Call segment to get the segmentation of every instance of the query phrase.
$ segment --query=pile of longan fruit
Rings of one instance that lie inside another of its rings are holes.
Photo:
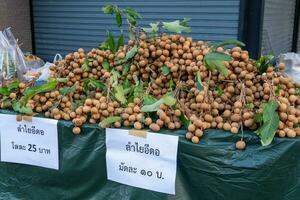
[[[120,121],[112,122],[111,127],[131,126],[138,130],[147,127],[154,131],[158,131],[164,127],[172,130],[182,128],[183,124],[180,117],[185,116],[191,121],[187,128],[186,139],[198,144],[206,129],[213,128],[223,129],[237,135],[246,128],[256,130],[260,125],[255,119],[255,114],[263,112],[263,104],[275,99],[279,104],[278,112],[280,119],[277,135],[281,137],[294,137],[300,134],[300,129],[295,127],[300,123],[300,99],[296,92],[300,87],[300,83],[293,83],[291,78],[284,75],[283,71],[286,66],[281,62],[275,67],[269,66],[264,74],[260,74],[254,60],[250,59],[247,51],[237,47],[231,49],[213,48],[203,41],[193,41],[191,37],[187,37],[180,35],[174,35],[162,34],[155,38],[149,38],[142,32],[138,40],[130,40],[115,53],[109,50],[93,49],[87,53],[81,48],[77,51],[66,55],[64,59],[51,67],[51,78],[68,78],[67,83],[60,83],[59,88],[51,92],[35,95],[27,104],[37,112],[44,112],[45,116],[57,119],[72,120],[75,126],[73,130],[74,134],[79,134],[81,131],[80,127],[86,122],[93,123],[99,123],[106,118],[114,116],[122,117]],[[111,88],[110,83],[112,72],[104,66],[108,64],[110,69],[122,74],[125,69],[125,64],[119,61],[126,59],[126,55],[135,45],[139,48],[132,59],[126,62],[130,62],[128,72],[118,78],[119,84],[128,79],[134,86],[134,76],[146,83],[145,94],[150,95],[158,99],[172,91],[177,101],[175,106],[161,105],[156,113],[145,113],[141,111],[143,105],[143,96],[137,97],[125,105],[110,97]],[[209,71],[204,64],[204,57],[212,51],[228,54],[232,57],[232,61],[224,63],[229,73],[227,77],[216,71]],[[100,89],[91,90],[87,94],[84,90],[84,82],[88,79],[94,79],[107,85],[107,92]],[[76,90],[64,96],[61,95],[61,89],[66,86],[76,86]],[[244,149],[246,145],[242,138],[236,144],[236,149]],[[202,79],[203,89],[199,90],[197,86],[197,73]]]

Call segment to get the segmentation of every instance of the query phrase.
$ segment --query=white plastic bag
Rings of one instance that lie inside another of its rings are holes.
[[[292,53],[286,53],[284,54],[280,54],[279,57],[279,62],[281,62],[285,63],[286,67],[284,72],[290,76],[292,77],[292,81],[295,83],[296,82],[300,82],[300,54]]]

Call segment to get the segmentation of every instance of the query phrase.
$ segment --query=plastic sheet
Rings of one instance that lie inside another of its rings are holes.
[[[200,144],[193,144],[184,138],[185,130],[179,130],[175,131],[163,130],[162,133],[180,136],[178,152],[178,161],[176,183],[176,196],[168,195],[128,186],[107,180],[106,173],[105,155],[106,151],[105,144],[105,130],[89,124],[83,127],[83,134],[76,136],[72,134],[72,122],[59,121],[58,125],[60,157],[60,171],[31,166],[8,163],[0,163],[0,199],[21,199],[42,200],[65,199],[103,199],[108,200],[112,199],[149,200],[167,199],[202,200],[218,200],[222,199],[239,200],[264,200],[268,199],[277,200],[293,200],[299,199],[300,193],[300,138],[276,138],[270,146],[262,147],[258,138],[253,132],[245,131],[245,137],[247,145],[246,151],[236,151],[233,143],[238,140],[240,136],[219,130],[207,130]]]

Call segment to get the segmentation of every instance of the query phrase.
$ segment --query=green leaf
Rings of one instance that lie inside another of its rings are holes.
[[[136,25],[136,21],[134,17],[133,17],[127,13],[126,14],[127,19],[131,26],[135,26]]]
[[[170,69],[166,66],[162,66],[164,67],[161,67],[161,73],[165,76],[166,76],[170,73]]]
[[[263,146],[269,145],[272,141],[278,128],[279,124],[279,116],[277,112],[276,111],[278,107],[278,105],[277,101],[273,100],[272,100],[265,104],[265,105],[263,109],[263,114],[262,119],[263,123],[262,124],[256,132],[260,138]]]
[[[146,105],[144,105],[141,109],[142,112],[153,112],[157,111],[160,107],[160,106],[163,102],[163,99],[159,99],[161,100],[156,100],[154,103]]]
[[[126,76],[128,73],[130,69],[130,63],[126,63],[124,64],[123,65],[122,76]],[[126,80],[128,80],[127,78]]]
[[[298,87],[296,90],[296,95],[299,96],[300,96],[300,89]]]
[[[83,65],[82,63],[82,67],[80,68],[84,69],[82,70],[86,72],[90,70],[89,63],[88,59],[85,59]]]
[[[123,85],[117,85],[113,87],[115,91],[115,97],[121,104],[125,104],[126,102],[126,100],[124,90],[122,86]]]
[[[169,106],[174,106],[176,104],[176,100],[173,96],[169,95],[165,95],[161,98],[163,99],[163,103]]]
[[[122,10],[118,8],[116,14],[116,22],[118,27],[121,27],[122,25]]]
[[[107,4],[103,6],[102,9],[103,13],[108,14],[114,14],[115,10],[115,9],[114,5],[110,4]]]
[[[55,90],[56,86],[58,85],[58,81],[55,79],[50,79],[47,83],[39,86],[30,87],[25,90],[22,97],[21,98],[19,102],[21,102],[21,104],[25,105],[29,99],[30,99],[35,95],[41,93],[49,92]]]
[[[13,81],[9,84],[6,86],[4,86],[0,87],[0,95],[8,96],[8,95],[18,89],[18,87],[20,83],[20,81],[19,80],[15,80]]]
[[[253,103],[247,103],[246,105],[245,103],[245,108],[249,109],[253,109],[255,107]]]
[[[123,34],[121,34],[118,39],[116,50],[117,50],[122,46],[123,46],[125,42]]]
[[[84,92],[86,92],[92,90],[99,90],[99,89],[104,92],[106,91],[106,85],[98,80],[90,79],[88,79],[84,81],[83,84]]]
[[[176,103],[176,99],[172,96],[169,94],[165,94],[167,95],[164,95],[161,99],[157,100],[155,98],[154,99],[150,99],[151,97],[146,101],[151,101],[154,103],[150,104],[145,104],[150,102],[145,102],[145,98],[144,101],[144,105],[141,109],[142,112],[153,112],[157,111],[162,103],[167,105],[170,106],[174,106]],[[153,102],[154,100],[155,99],[155,102]]]
[[[18,89],[18,87],[21,82],[19,80],[15,80],[13,81],[8,85],[7,86],[8,90],[11,92],[17,89]]]
[[[171,78],[168,83],[168,86],[170,90],[174,90],[176,87],[176,86],[173,80]]]
[[[254,120],[261,125],[263,122],[263,114],[261,113],[256,112],[254,116]]]
[[[31,108],[21,105],[21,103],[19,102],[14,102],[12,106],[14,111],[25,114],[32,114],[33,112]]]
[[[190,125],[190,121],[185,114],[181,113],[181,116],[179,118],[181,122],[185,128],[189,128],[187,127]]]
[[[98,48],[101,50],[105,50],[109,49],[108,44],[108,39],[107,39],[101,43]]]
[[[138,47],[135,45],[136,46],[132,46],[134,47],[132,48],[127,52],[125,57],[126,61],[127,61],[134,57],[138,51]]]
[[[134,87],[134,97],[142,97],[144,95],[144,91],[143,84],[141,81],[137,86]]]
[[[157,23],[151,23],[149,24],[151,28],[142,28],[144,32],[145,31],[147,33],[157,33],[159,29],[158,25],[159,27],[159,22],[155,22]]]
[[[175,20],[177,21],[169,22],[162,22],[163,24],[163,28],[168,31],[171,32],[179,33],[186,32],[188,33],[192,31],[191,27],[185,26],[181,24],[179,20]]]
[[[128,7],[125,9],[126,14],[130,15],[132,18],[137,19],[142,19],[142,17],[135,9]]]
[[[272,61],[274,60],[274,56],[272,55],[264,55],[266,56],[261,56],[255,63],[256,68],[257,68],[259,73],[262,74],[266,72],[268,67],[271,66],[272,66]]]
[[[230,62],[232,59],[233,58],[229,55],[224,53],[214,52],[212,52],[210,53],[206,55],[205,54],[204,60],[217,60],[226,61]]]
[[[227,77],[229,72],[228,71],[228,70],[224,64],[224,61],[220,60],[206,60],[205,62],[207,69],[213,70],[217,70],[220,73],[226,77]]]
[[[235,45],[244,47],[245,45],[244,43],[238,40],[226,40],[224,41],[212,44],[213,47],[215,48],[222,47],[228,45]]]
[[[108,33],[108,38],[107,43],[108,41],[108,45],[109,51],[110,49],[113,53],[114,52],[116,51],[116,47],[114,37],[110,31]]]
[[[128,31],[128,38],[131,40],[135,40],[135,36],[134,32],[130,29]]]
[[[143,100],[143,104],[145,105],[149,105],[153,104],[158,100],[156,98],[151,95],[144,95]]]
[[[60,94],[63,96],[65,96],[72,92],[74,92],[76,90],[76,86],[74,85],[70,87],[68,86],[63,87],[60,91]]]
[[[219,86],[217,88],[217,95],[218,97],[222,96],[224,92],[222,88]]]
[[[197,72],[196,81],[196,86],[199,91],[202,91],[203,89],[203,84],[202,84],[200,72]]]
[[[2,106],[5,108],[9,106],[10,104],[11,106],[12,101],[11,103],[11,99],[7,98],[2,101]]]
[[[116,122],[120,122],[121,121],[121,117],[109,117],[105,119],[100,122],[100,126],[104,128],[105,127],[106,127],[111,124]]]
[[[4,87],[0,87],[0,94],[6,96],[7,96],[11,93],[10,92],[6,86],[2,86]]]
[[[180,19],[180,24],[184,26],[188,26],[187,23],[192,19],[190,18],[185,18],[181,20]]]
[[[48,79],[48,82],[55,81],[53,82],[57,81],[59,83],[64,83],[68,82],[68,78],[51,78],[53,79]]]
[[[101,64],[103,68],[109,71],[110,71],[110,67],[109,62],[105,61],[104,60]]]

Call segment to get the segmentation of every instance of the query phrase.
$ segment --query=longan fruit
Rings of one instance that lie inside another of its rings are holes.
[[[124,120],[123,123],[124,126],[128,127],[130,125],[130,121],[126,120]]]
[[[230,119],[232,120],[230,121],[236,122],[240,121],[241,118],[239,114],[233,114]]]
[[[229,110],[225,110],[223,113],[223,115],[225,118],[229,118],[231,116],[231,112]]]
[[[227,122],[223,124],[223,129],[226,131],[230,131],[231,129],[231,125]]]
[[[298,128],[295,128],[296,135],[299,136],[300,136],[300,127],[296,127]]]
[[[236,127],[231,127],[230,132],[234,134],[237,134],[238,132],[238,128]]]
[[[213,117],[209,114],[205,114],[204,119],[206,120],[204,121],[211,122],[213,121]]]
[[[139,130],[142,129],[142,124],[139,122],[135,122],[134,124],[134,128]]]
[[[281,130],[278,131],[278,136],[281,137],[285,137],[286,135],[285,131]]]
[[[192,140],[190,139],[194,136],[192,132],[187,132],[185,136],[187,138],[185,139]]]
[[[198,144],[200,140],[199,139],[197,136],[193,136],[191,139],[192,143],[197,144]]]
[[[295,136],[297,135],[295,131],[291,129],[289,129],[286,133],[286,135],[291,138],[297,137]]]
[[[157,119],[156,122],[156,124],[160,126],[161,128],[164,124],[164,121],[160,120],[162,119]]]
[[[172,130],[176,128],[174,123],[173,122],[169,122],[171,123],[168,123],[168,129],[171,129]]]
[[[203,131],[200,129],[196,129],[195,134],[195,136],[199,137],[199,138],[203,136]]]
[[[158,132],[160,130],[160,126],[158,124],[154,123],[153,123],[151,124],[150,124],[149,128],[153,131]]]
[[[25,89],[26,85],[26,84],[22,82],[20,83],[19,83],[18,87],[21,89]]]
[[[17,115],[16,117],[16,121],[22,121],[22,115]]]
[[[150,117],[146,117],[148,118],[145,118],[145,123],[144,121],[145,125],[149,126],[152,122],[152,119]]]
[[[237,142],[236,143],[235,145],[236,149],[240,150],[244,150],[246,147],[246,143],[242,140],[241,140]]]
[[[10,93],[9,97],[12,99],[16,99],[17,96],[16,93]]]
[[[72,130],[75,135],[77,135],[81,133],[81,129],[78,127],[74,127]]]
[[[91,111],[91,107],[87,106],[83,106],[83,109],[82,109],[84,113],[89,113]]]
[[[286,67],[284,63],[279,63],[278,66],[279,70],[283,71],[285,68]]]
[[[114,122],[113,126],[117,128],[121,127],[121,122],[117,122],[119,121],[115,122]]]
[[[181,111],[178,109],[177,108],[174,112],[174,114],[176,117],[180,117],[181,115]]]
[[[197,129],[196,128],[194,124],[190,124],[188,127],[188,131],[193,132]]]

